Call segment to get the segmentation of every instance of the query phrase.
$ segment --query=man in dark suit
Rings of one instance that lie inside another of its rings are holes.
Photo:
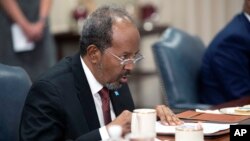
[[[210,104],[218,104],[243,97],[244,96],[250,95],[250,0],[245,0],[243,12],[236,16],[214,39],[208,48],[203,59],[202,72],[202,91],[201,98],[203,102]]]
[[[114,6],[105,6],[98,9],[89,16],[84,24],[80,44],[80,52],[74,56],[65,58],[52,68],[37,81],[33,85],[27,97],[23,111],[20,129],[20,139],[23,141],[63,141],[104,140],[109,138],[107,131],[108,127],[115,124],[122,126],[123,135],[130,132],[131,112],[134,108],[134,104],[127,85],[127,78],[131,71],[134,67],[135,63],[143,58],[139,51],[139,46],[140,36],[138,30],[129,15],[121,8]],[[170,109],[163,105],[160,105],[156,107],[157,114],[162,122],[171,125],[179,124],[182,122],[173,115]],[[103,98],[108,89],[109,95],[104,103]]]

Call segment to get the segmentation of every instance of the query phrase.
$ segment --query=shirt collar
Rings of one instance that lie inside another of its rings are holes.
[[[249,14],[245,12],[244,14],[250,23],[250,15]]]
[[[80,58],[82,65],[84,71],[88,82],[91,90],[92,94],[93,95],[99,92],[103,87],[103,85],[96,80],[96,79],[88,67],[85,63],[82,57],[80,55]]]

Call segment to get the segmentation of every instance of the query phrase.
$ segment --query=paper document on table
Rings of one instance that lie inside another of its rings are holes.
[[[204,135],[207,135],[215,133],[219,131],[225,130],[230,128],[230,124],[226,124],[210,123],[201,123],[203,128],[203,131]],[[178,126],[167,126],[163,125],[159,122],[157,122],[156,125],[156,132],[159,134],[175,134],[175,128]],[[196,123],[184,123],[185,125],[190,126],[195,126],[198,124]]]
[[[196,112],[204,113],[217,114],[222,114],[218,109],[214,110],[205,110],[199,109],[195,109]]]
[[[34,43],[29,41],[28,40],[27,38],[18,24],[13,24],[11,28],[12,33],[13,47],[13,48],[15,52],[19,52],[30,51],[34,49]]]

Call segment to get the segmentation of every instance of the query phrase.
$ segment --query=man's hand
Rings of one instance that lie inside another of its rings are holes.
[[[156,109],[157,115],[160,119],[161,123],[165,125],[179,125],[184,123],[177,117],[176,116],[167,106],[163,105],[157,105],[155,109]]]
[[[107,130],[111,125],[120,125],[122,128],[122,136],[126,135],[127,133],[131,132],[131,123],[132,113],[130,111],[126,110],[124,110],[117,118],[107,125],[106,126]]]

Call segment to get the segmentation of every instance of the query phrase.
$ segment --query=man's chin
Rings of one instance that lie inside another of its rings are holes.
[[[115,82],[113,83],[107,83],[105,86],[110,90],[116,90],[120,88],[121,88],[123,83],[119,82]]]

